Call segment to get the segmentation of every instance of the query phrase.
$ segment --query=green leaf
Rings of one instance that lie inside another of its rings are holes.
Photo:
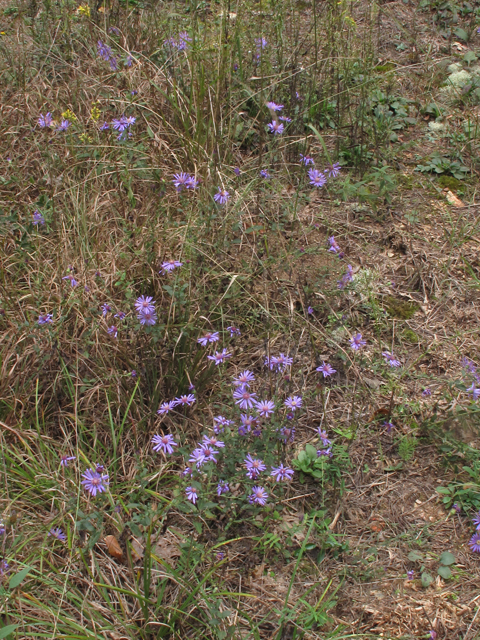
[[[20,585],[20,584],[25,578],[32,569],[31,567],[26,567],[20,571],[12,576],[10,579],[9,584],[9,589],[13,589]]]
[[[316,458],[317,458],[317,453],[316,449],[313,445],[309,444],[308,443],[305,447],[305,451],[308,458],[312,460]]]
[[[449,567],[441,565],[438,569],[438,574],[447,581],[452,575],[452,573]]]
[[[451,565],[455,563],[455,559],[454,555],[450,552],[443,552],[440,557],[440,563],[443,565],[447,566]]]
[[[467,51],[464,56],[464,61],[468,63],[473,62],[477,60],[477,57],[473,51]]]
[[[468,34],[465,29],[458,27],[454,30],[455,35],[459,38],[465,41],[468,41]]]
[[[417,551],[411,551],[407,556],[410,561],[414,562],[422,560],[422,556],[423,557],[421,553]]]
[[[439,486],[441,487],[437,487],[436,490],[438,493],[446,495],[450,495],[451,492],[449,488],[443,487]]]
[[[432,583],[434,579],[433,578],[431,575],[425,572],[423,572],[421,576],[421,578],[422,586],[426,588]]]
[[[8,625],[0,629],[0,640],[8,637],[19,625],[17,624],[11,624],[13,625]]]

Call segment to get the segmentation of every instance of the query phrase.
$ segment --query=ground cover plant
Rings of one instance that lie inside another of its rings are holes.
[[[186,638],[406,638],[474,640],[480,632],[478,579],[480,557],[479,350],[480,278],[477,181],[479,171],[480,9],[471,3],[281,0],[236,2],[156,2],[129,0],[89,3],[3,0],[0,4],[1,163],[0,396],[0,638]]]

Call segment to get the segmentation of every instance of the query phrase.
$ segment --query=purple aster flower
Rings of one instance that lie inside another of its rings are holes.
[[[74,456],[69,456],[65,454],[61,456],[60,457],[60,464],[62,467],[66,467],[68,466],[68,462],[75,460],[77,458]]]
[[[277,468],[273,467],[272,468],[271,476],[275,477],[276,481],[278,482],[280,481],[291,480],[294,474],[293,470],[281,464]]]
[[[410,570],[408,571],[407,572],[407,576],[408,580],[413,580],[414,576],[414,570]]]
[[[129,67],[131,67],[133,62],[133,57],[130,55],[128,55],[125,60],[124,65],[124,66]],[[137,92],[132,90],[131,95],[136,95]]]
[[[142,326],[143,325],[152,326],[156,324],[157,316],[155,309],[151,310],[146,310],[142,311],[137,314],[137,318]]]
[[[202,444],[199,446],[207,445],[205,446],[224,448],[226,444],[222,441],[218,440],[216,436],[210,436],[204,435],[203,437]]]
[[[188,500],[195,504],[198,498],[197,488],[191,486],[186,488],[186,496]]]
[[[321,456],[331,457],[329,458],[333,457],[333,454],[330,448],[325,448],[327,449],[317,450],[317,457],[323,457]]]
[[[264,365],[268,367],[270,370],[274,370],[277,366],[278,362],[278,360],[276,356],[269,356],[271,357],[266,356],[264,361]]]
[[[198,342],[201,346],[205,347],[210,343],[214,343],[219,340],[219,333],[217,332],[207,332],[204,336],[198,339],[197,340],[197,344]]]
[[[186,406],[184,405],[192,406],[196,401],[196,397],[192,394],[186,394],[188,395],[183,395],[177,398],[175,398],[175,402],[177,406],[179,405]]]
[[[107,333],[115,338],[117,338],[118,334],[118,330],[116,326],[114,325],[113,325],[108,328]]]
[[[283,426],[279,431],[283,440],[284,444],[287,444],[288,441],[293,442],[295,437],[295,427],[291,427]]]
[[[390,352],[386,351],[382,352],[387,364],[391,367],[399,367],[402,365],[401,364]]]
[[[430,630],[430,640],[436,640],[437,636],[437,633],[434,629]]]
[[[286,116],[279,116],[279,120],[285,122],[289,123],[292,122],[292,119]]]
[[[220,496],[224,493],[230,492],[229,491],[229,486],[228,482],[224,481],[219,481],[219,482],[217,486],[217,495]]]
[[[329,251],[334,253],[338,253],[340,252],[340,248],[336,241],[334,236],[332,236],[328,238],[328,239],[330,247],[329,246]]]
[[[388,434],[389,433],[395,428],[395,426],[392,422],[388,421],[384,421],[383,425],[386,429]]]
[[[431,391],[429,388],[425,388],[422,392],[422,396],[424,397],[428,397],[431,396],[432,392]]]
[[[78,283],[72,275],[68,275],[63,277],[62,276],[62,280],[69,280],[73,288],[79,285],[78,284]]]
[[[319,427],[317,430],[317,432],[319,436],[322,441],[322,444],[326,447],[331,444],[331,442],[328,438],[328,436],[327,432]]]
[[[60,124],[57,128],[56,131],[61,132],[65,131],[70,127],[71,123],[69,120],[65,119],[63,120],[62,120]]]
[[[238,168],[240,167],[235,167],[233,171],[234,171],[235,175],[239,176],[241,173],[240,169]]]
[[[309,169],[308,174],[310,180],[310,184],[315,187],[323,187],[326,183],[327,179],[323,173],[316,169]]]
[[[114,315],[114,317],[119,319],[120,320],[124,320],[126,316],[126,314],[124,312],[120,311]]]
[[[188,462],[192,464],[196,464],[199,469],[205,460],[204,450],[201,448],[195,448],[192,452],[188,461]]]
[[[278,356],[270,358],[270,363],[269,365],[271,369],[275,368],[279,372],[284,372],[287,367],[293,363],[293,358],[290,357],[282,353],[281,352]]]
[[[266,504],[268,498],[268,494],[264,487],[256,486],[252,488],[252,492],[249,497],[249,501],[252,505],[254,503],[263,506]]]
[[[219,453],[218,451],[214,449],[211,445],[203,443],[200,443],[199,447],[202,452],[203,458],[202,463],[212,461],[217,464],[217,460],[214,456]]]
[[[229,192],[218,187],[218,194],[217,192],[214,196],[215,203],[216,202],[221,205],[225,205],[228,201],[230,198]]]
[[[250,370],[245,370],[239,375],[233,379],[233,385],[237,387],[249,387],[250,385],[249,383],[255,380],[254,374]]]
[[[112,128],[117,131],[121,133],[125,132],[128,129],[129,125],[127,118],[123,115],[120,118],[116,119],[112,119]]]
[[[216,553],[216,558],[218,562],[222,561],[225,557],[225,553],[220,551]]]
[[[260,176],[265,179],[267,179],[267,180],[271,178],[271,176],[267,170],[261,170],[260,172]]]
[[[261,401],[255,402],[255,407],[259,415],[266,418],[273,414],[275,409],[275,405],[273,401],[269,400]]]
[[[175,441],[173,436],[169,434],[161,436],[162,435],[154,435],[152,439],[153,449],[155,452],[161,451],[166,454],[170,454],[174,453],[174,447],[179,446]]]
[[[280,135],[283,133],[284,129],[284,125],[280,122],[275,121],[275,120],[270,123],[267,124],[270,133],[272,133],[275,135]]]
[[[136,370],[132,370],[130,375],[131,375],[132,378],[136,378],[138,374],[137,374]]]
[[[224,431],[224,427],[229,426],[233,424],[233,421],[227,419],[223,416],[219,415],[221,416],[214,417],[214,433],[216,434],[220,433]]]
[[[38,324],[41,325],[47,324],[51,324],[53,320],[53,315],[51,314],[45,314],[43,315],[39,315]]]
[[[324,172],[328,177],[333,178],[337,178],[340,173],[341,167],[339,163],[338,162],[336,163],[331,164],[333,165],[328,165]]]
[[[314,161],[312,157],[307,155],[300,154],[300,163],[306,166],[310,165],[314,165]]]
[[[111,307],[107,303],[103,303],[105,304],[101,305],[102,313],[103,317],[107,317],[106,316],[110,311],[111,313]]]
[[[109,129],[110,127],[109,123],[108,122],[104,122],[100,127],[100,131],[104,131]]]
[[[284,105],[280,105],[275,103],[276,102],[271,101],[266,103],[267,108],[275,112],[280,111],[284,108]]]
[[[10,566],[6,560],[1,560],[0,563],[0,577],[2,577],[7,574],[9,573],[9,568]]]
[[[478,532],[480,529],[480,511],[473,517],[472,521]]]
[[[162,403],[162,404],[158,410],[157,409],[157,414],[160,415],[165,415],[169,413],[169,411],[173,410],[176,405],[177,404],[175,400],[170,400],[172,401]]]
[[[38,119],[38,126],[42,128],[46,128],[50,127],[53,123],[53,119],[51,113],[52,112],[47,112],[44,117],[41,113]]]
[[[50,529],[48,536],[52,537],[61,541],[61,542],[65,542],[67,540],[67,536],[63,533],[62,529],[58,527]]]
[[[251,415],[241,414],[240,419],[242,424],[238,429],[239,435],[243,436],[247,435],[247,433],[251,431],[252,426],[257,426],[257,419]]]
[[[112,71],[114,71],[118,70],[118,61],[117,57],[113,56],[108,60],[109,64]]]
[[[233,393],[233,397],[235,401],[235,404],[239,405],[240,408],[245,410],[250,409],[254,406],[255,403],[256,393],[250,392],[246,388],[240,388],[236,389]]]
[[[226,330],[230,331],[230,336],[232,337],[241,335],[241,330],[234,326],[230,326],[226,328],[228,329]]]
[[[328,363],[322,362],[324,363],[320,366],[316,368],[316,372],[317,371],[322,373],[324,378],[326,378],[334,374],[337,371]]]
[[[135,302],[135,308],[139,313],[146,312],[155,312],[155,302],[152,297],[146,296],[140,296]]]
[[[289,396],[285,401],[285,406],[294,412],[297,408],[301,408],[302,404],[302,398],[298,396]]]
[[[313,307],[309,306],[308,306],[307,310],[307,314],[309,315],[313,315],[314,314],[314,310]]]
[[[192,468],[187,466],[181,474],[182,477],[184,477],[188,475],[193,475],[193,470]]]
[[[5,534],[6,530],[5,526],[4,524],[0,522],[0,536]]]
[[[166,261],[161,264],[161,268],[160,273],[166,274],[167,273],[171,272],[176,268],[183,266],[183,263],[180,262],[172,259],[173,260]]]
[[[248,454],[244,461],[247,471],[246,475],[251,479],[256,479],[260,474],[262,472],[266,470],[266,466],[262,460],[257,458],[252,458],[250,454]]]
[[[461,365],[462,367],[467,369],[470,373],[475,374],[476,372],[476,367],[472,361],[468,358],[467,357],[463,357],[461,361]]]
[[[132,126],[136,121],[136,117],[132,116],[129,116],[124,118],[125,124],[126,122],[127,127]]]
[[[356,351],[360,349],[366,345],[366,341],[362,338],[362,334],[359,333],[355,335],[350,339],[350,344],[353,350]]]
[[[468,393],[472,395],[472,400],[476,401],[480,396],[480,388],[476,388],[475,385],[475,383],[471,383],[473,384],[465,391]]]
[[[452,506],[453,509],[458,513],[460,513],[462,509],[458,503],[454,503]]]
[[[37,224],[43,225],[45,224],[45,220],[42,214],[39,213],[38,210],[35,210],[33,214],[33,218],[32,223],[34,225],[39,225]]]
[[[81,483],[84,487],[86,491],[90,493],[91,496],[95,497],[99,493],[106,492],[109,482],[109,478],[108,474],[104,474],[96,470],[95,471],[89,468],[85,472],[82,476],[84,479]]]
[[[480,533],[476,532],[471,538],[468,544],[473,552],[480,553]]]
[[[207,359],[214,361],[214,365],[218,365],[222,363],[227,359],[231,357],[231,354],[226,351],[226,349],[223,349],[222,352],[217,352],[212,356],[207,356]]]

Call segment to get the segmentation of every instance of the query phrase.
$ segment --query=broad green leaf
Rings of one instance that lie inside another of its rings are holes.
[[[421,576],[421,578],[422,586],[426,588],[432,583],[434,579],[433,578],[431,575],[425,572],[423,572]]]
[[[13,625],[8,625],[0,629],[0,640],[8,637],[19,625],[15,624],[11,624]]]
[[[455,563],[455,559],[454,555],[450,552],[443,552],[440,557],[440,563],[443,565],[447,566],[451,565]]]
[[[31,567],[26,567],[20,571],[12,576],[10,579],[9,584],[9,589],[13,589],[20,585],[21,583],[32,569]]]
[[[314,446],[310,444],[307,444],[305,447],[305,451],[308,458],[313,459],[317,458],[317,452]]]
[[[449,567],[441,565],[438,569],[438,574],[443,578],[446,580],[452,577],[452,573]]]
[[[458,27],[457,27],[454,32],[457,37],[465,41],[469,40],[468,39],[468,34],[465,29]]]
[[[422,556],[423,557],[421,553],[417,551],[411,551],[407,556],[409,560],[413,562],[417,561],[422,560]]]

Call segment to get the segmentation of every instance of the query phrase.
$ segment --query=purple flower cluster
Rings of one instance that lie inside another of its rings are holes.
[[[327,182],[327,178],[335,178],[339,175],[341,167],[339,163],[334,163],[322,171],[312,168],[308,170],[308,174],[311,186],[319,188],[323,187]],[[308,156],[302,156],[301,154],[300,159],[301,163],[307,166],[309,164],[314,164],[314,161]],[[308,161],[305,159],[308,158]]]
[[[322,365],[316,368],[316,371],[322,373],[323,377],[326,378],[336,373],[336,371],[329,363],[323,362]]]
[[[45,225],[45,220],[43,215],[36,210],[35,210],[33,214],[33,218],[32,223],[34,225]]]
[[[97,55],[104,61],[109,63],[112,71],[116,71],[118,68],[118,60],[116,56],[114,56],[111,47],[99,40],[97,43]]]
[[[394,356],[394,355],[387,351],[381,352],[384,357],[387,364],[391,367],[400,367],[401,365],[400,361],[397,360]]]
[[[152,326],[156,324],[157,316],[155,308],[155,302],[152,297],[148,296],[140,296],[135,302],[135,308],[137,312],[137,318],[142,325],[147,326]]]
[[[184,394],[172,400],[162,403],[160,407],[157,412],[158,415],[166,415],[177,406],[192,406],[196,401],[195,394]]]
[[[111,125],[113,129],[120,133],[117,137],[118,140],[125,140],[126,138],[131,136],[130,127],[136,122],[136,118],[133,116],[128,116],[122,115],[121,117],[116,119],[112,119]]]
[[[187,50],[190,42],[192,42],[192,37],[191,39],[187,32],[184,31],[179,33],[177,41],[174,37],[170,37],[163,42],[164,46],[181,51]]]
[[[476,528],[476,532],[471,538],[469,542],[470,547],[473,552],[480,553],[480,511],[476,513],[473,519],[473,523]]]
[[[337,288],[340,289],[344,289],[352,280],[353,282],[353,269],[352,265],[347,265],[347,271],[337,283]]]

